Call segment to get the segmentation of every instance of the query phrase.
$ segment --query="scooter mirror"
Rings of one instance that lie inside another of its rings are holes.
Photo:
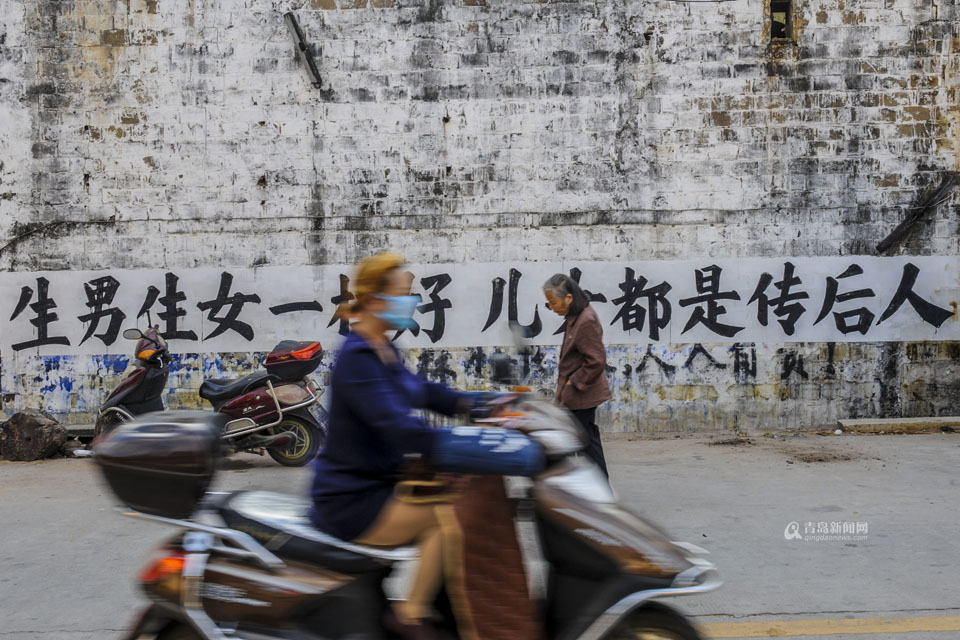
[[[136,340],[144,337],[141,331],[135,328],[123,330],[122,336],[126,339],[131,340]]]
[[[529,341],[534,337],[530,327],[522,326],[516,321],[510,321],[509,326],[514,344],[520,355],[529,355],[531,350]]]

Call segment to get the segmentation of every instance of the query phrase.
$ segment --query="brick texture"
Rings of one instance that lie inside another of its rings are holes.
[[[795,0],[790,40],[771,41],[765,1],[710,2],[526,2],[519,0],[310,0],[295,11],[319,65],[323,87],[312,87],[282,18],[288,4],[234,0],[0,0],[0,270],[41,270],[351,262],[383,246],[399,250],[415,262],[573,258],[588,260],[874,253],[874,248],[929,187],[960,165],[960,7],[956,1],[876,0]],[[940,412],[957,395],[930,364],[914,366],[909,346],[859,345],[845,384],[858,386],[877,412]],[[630,420],[672,411],[685,399],[726,398],[716,424],[762,423],[761,414],[796,396],[820,403],[809,421],[826,423],[836,409],[822,383],[721,390],[707,378],[668,381],[662,395],[632,406]],[[911,254],[960,255],[960,207],[955,193],[896,250]],[[775,372],[783,356],[774,344],[759,357]],[[819,361],[827,345],[810,345],[808,358]],[[870,377],[896,354],[887,376]],[[898,380],[895,394],[879,380]]]
[[[87,268],[349,261],[382,245],[396,246],[415,260],[538,259],[558,249],[597,259],[702,255],[827,255],[869,252],[927,187],[958,165],[960,120],[960,10],[955,2],[881,0],[796,2],[792,41],[771,41],[762,0],[686,3],[315,0],[296,11],[319,65],[324,86],[312,88],[277,7],[264,2],[131,0],[128,4],[103,0],[7,1],[0,45],[4,105],[12,125],[0,132],[0,238],[5,238],[0,269]],[[905,246],[907,252],[956,254],[959,250],[955,198]]]

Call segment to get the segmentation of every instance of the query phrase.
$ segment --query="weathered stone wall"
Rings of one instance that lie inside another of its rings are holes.
[[[960,8],[955,0],[794,1],[793,41],[771,43],[765,2],[760,0],[532,3],[484,0],[315,0],[301,5],[237,0],[0,0],[0,270],[43,270],[346,263],[388,246],[417,262],[520,261],[869,254],[926,190],[960,162]],[[958,398],[950,346],[885,343],[835,346],[831,352],[843,366],[829,364],[828,345],[757,345],[758,383],[733,379],[728,345],[705,346],[726,369],[697,363],[660,374],[643,352],[610,356],[618,395],[616,425],[626,429],[749,426],[825,424],[841,413],[890,416],[946,411]],[[956,194],[937,208],[898,252],[960,256]],[[314,89],[294,51],[281,15],[292,7],[314,47],[324,86]],[[806,353],[807,379],[795,373],[781,380],[785,347]],[[72,383],[88,390],[99,383],[89,361]],[[670,345],[670,353],[684,354],[692,345]]]
[[[634,431],[647,434],[722,430],[769,431],[831,427],[840,418],[955,415],[960,394],[960,342],[924,343],[871,343],[691,345],[684,344],[656,347],[615,346],[609,349],[608,374],[614,399],[603,405],[597,421],[605,431]],[[126,356],[87,357],[76,356],[24,362],[16,382],[23,394],[5,405],[10,413],[23,407],[41,407],[57,413],[73,424],[93,424],[98,404],[120,381],[130,361]],[[213,353],[209,354],[178,354],[174,357],[166,402],[170,408],[210,408],[196,393],[203,378],[251,373],[259,367],[265,353]],[[426,376],[468,389],[489,388],[486,356],[490,350],[478,349],[412,349],[405,354],[409,365]],[[555,384],[557,347],[539,347],[530,357],[517,359],[523,371],[532,372],[531,385],[551,391]],[[315,376],[326,385],[332,357],[327,356]],[[41,381],[35,380],[36,372],[43,372]]]

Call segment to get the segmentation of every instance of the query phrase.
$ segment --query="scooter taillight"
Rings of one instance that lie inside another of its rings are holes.
[[[321,342],[313,342],[306,348],[291,352],[291,354],[294,358],[299,359],[307,360],[315,356],[322,348]]]
[[[158,582],[167,577],[174,575],[180,575],[184,568],[186,560],[184,554],[174,551],[169,551],[154,560],[144,568],[139,578],[141,582],[150,583]]]

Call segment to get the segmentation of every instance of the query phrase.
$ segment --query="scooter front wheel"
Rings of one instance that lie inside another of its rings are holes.
[[[156,636],[156,640],[201,640],[201,636],[197,634],[194,630],[187,626],[182,624],[174,624],[166,628]]]
[[[271,429],[271,434],[290,433],[292,441],[284,447],[268,447],[268,454],[278,463],[285,466],[303,466],[314,459],[322,446],[324,438],[323,432],[315,426],[295,417],[287,417],[279,424]]]
[[[110,412],[99,415],[94,426],[94,441],[110,433],[120,425],[127,421],[122,415],[116,412]]]
[[[617,626],[607,637],[611,640],[702,640],[702,637],[695,628],[683,615],[671,608],[658,603],[649,603],[634,612]]]

